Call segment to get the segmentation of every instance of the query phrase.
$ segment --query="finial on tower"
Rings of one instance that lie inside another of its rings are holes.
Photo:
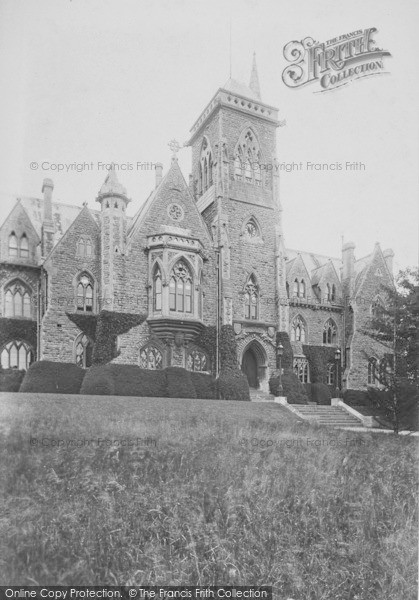
[[[257,98],[261,99],[259,80],[258,75],[256,61],[256,54],[254,51],[253,56],[253,60],[249,88],[256,94]]]

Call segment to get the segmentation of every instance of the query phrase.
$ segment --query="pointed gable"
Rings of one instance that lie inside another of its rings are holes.
[[[146,235],[152,235],[164,232],[171,232],[201,240],[205,245],[210,242],[209,234],[202,217],[194,202],[176,159],[174,159],[169,170],[158,187],[150,195],[134,219],[129,235],[132,240],[139,232]]]
[[[355,296],[365,296],[365,298],[369,298],[382,291],[383,286],[394,286],[394,280],[392,275],[389,270],[380,245],[376,242],[373,252],[368,256],[355,262],[355,272],[357,272],[355,283]]]
[[[16,257],[9,257],[9,238],[12,232],[13,232],[19,241],[24,234],[27,237],[29,249],[29,256],[25,259],[25,263],[38,264],[38,258],[37,247],[40,242],[40,238],[30,218],[21,201],[19,199],[14,206],[6,219],[0,228],[0,260],[6,261],[17,262]],[[17,257],[19,263],[21,257]]]
[[[100,228],[95,217],[88,208],[84,206],[73,222],[68,228],[64,234],[55,245],[46,260],[54,262],[58,255],[69,255],[70,258],[77,257],[77,245],[82,237],[84,239],[90,238],[93,245],[93,252],[89,260],[98,259],[100,251]]]

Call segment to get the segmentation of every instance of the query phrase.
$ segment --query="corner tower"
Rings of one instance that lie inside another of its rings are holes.
[[[127,228],[126,211],[127,206],[130,201],[125,188],[119,183],[116,173],[114,164],[112,164],[104,183],[100,190],[96,200],[101,206],[101,293],[103,305],[102,307],[112,311],[116,305],[122,306],[124,295],[124,286],[126,271],[125,257]]]
[[[215,94],[192,127],[189,144],[192,148],[192,189],[196,204],[213,236],[213,242],[219,253],[219,311],[221,324],[233,324],[244,353],[247,342],[265,340],[264,348],[255,349],[257,380],[265,379],[268,369],[274,367],[275,331],[288,330],[287,307],[280,304],[286,297],[285,268],[276,154],[276,130],[279,125],[278,109],[262,101],[256,64],[254,55],[249,86],[230,78]]]

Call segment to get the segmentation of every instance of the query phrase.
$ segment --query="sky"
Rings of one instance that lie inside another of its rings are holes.
[[[228,80],[231,60],[232,77],[248,84],[253,52],[256,52],[262,100],[279,108],[279,118],[287,123],[277,133],[278,162],[303,164],[303,170],[281,171],[280,188],[286,246],[290,248],[339,257],[343,240],[355,242],[357,259],[369,254],[378,240],[383,250],[390,247],[395,251],[395,270],[418,264],[418,77],[416,73],[416,28],[419,6],[415,0],[379,0],[340,2],[333,0],[282,2],[273,0],[41,0],[0,0],[0,80],[4,83],[0,97],[0,223],[8,215],[17,196],[41,197],[42,179],[53,178],[55,201],[98,208],[95,198],[106,176],[106,163],[132,164],[132,170],[120,170],[119,177],[131,196],[130,212],[134,215],[154,186],[154,169],[137,163],[163,163],[164,173],[170,165],[169,140],[188,141],[190,128],[219,87]],[[319,93],[319,83],[292,89],[283,84],[282,73],[288,63],[282,54],[286,43],[311,37],[320,42],[371,26],[378,30],[374,37],[378,46],[392,54],[384,59],[386,74],[357,80],[328,93]],[[365,170],[307,170],[307,164],[364,163]],[[188,181],[192,154],[186,146],[179,153],[179,163]],[[57,171],[54,165],[89,164],[88,168]]]

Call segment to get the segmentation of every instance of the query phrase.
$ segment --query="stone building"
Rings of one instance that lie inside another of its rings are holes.
[[[35,359],[75,362],[85,368],[91,364],[92,342],[68,317],[65,312],[96,313],[102,309],[149,315],[143,324],[120,336],[118,361],[156,369],[172,364],[199,371],[215,371],[206,352],[194,342],[205,325],[231,324],[237,337],[239,361],[252,387],[267,390],[269,377],[276,367],[277,332],[288,333],[294,353],[294,368],[303,383],[311,380],[310,350],[328,348],[324,379],[336,386],[335,348],[341,351],[343,387],[362,388],[375,382],[375,372],[388,357],[388,350],[361,332],[379,303],[385,303],[381,285],[392,284],[392,250],[383,251],[377,243],[369,256],[356,260],[352,242],[343,246],[341,259],[286,248],[282,229],[276,151],[277,109],[262,101],[255,61],[249,86],[231,79],[216,92],[193,125],[188,143],[192,150],[192,171],[186,183],[174,152],[170,168],[163,177],[162,166],[157,164],[155,188],[132,218],[126,214],[130,200],[113,166],[97,195],[97,211],[84,206],[72,206],[53,202],[53,181],[45,178],[42,188],[43,198],[19,198],[0,229],[0,348],[2,367],[26,368]]]

